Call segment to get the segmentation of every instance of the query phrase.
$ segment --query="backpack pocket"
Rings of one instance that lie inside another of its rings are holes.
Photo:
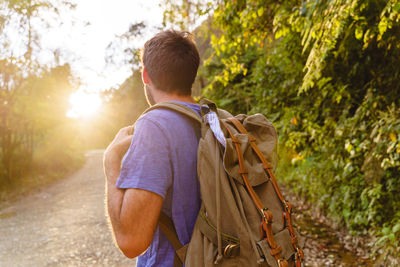
[[[274,238],[277,244],[282,247],[282,252],[281,250],[282,257],[288,261],[289,265],[289,266],[293,266],[294,262],[294,258],[296,251],[295,251],[291,242],[291,238],[289,230],[285,228],[285,229],[279,232],[274,235]],[[263,255],[264,258],[270,267],[279,267],[277,261],[271,253],[271,249],[266,239],[257,242],[257,246],[261,255]]]
[[[222,232],[221,233],[223,259],[216,265],[214,264],[217,257],[218,251],[217,231],[215,226],[208,220],[203,210],[200,210],[195,226],[190,243],[189,242],[188,250],[186,255],[185,264],[187,266],[238,266],[237,257],[240,256],[240,240],[232,235]]]

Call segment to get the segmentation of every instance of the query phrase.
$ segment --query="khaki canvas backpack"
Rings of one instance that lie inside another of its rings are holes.
[[[292,207],[290,203],[285,200],[280,191],[273,172],[277,161],[277,134],[275,128],[262,114],[233,116],[223,109],[217,109],[213,102],[203,99],[201,103],[202,117],[186,106],[172,102],[162,103],[151,107],[147,111],[158,108],[169,109],[183,114],[198,122],[201,126],[201,138],[199,142],[197,170],[201,193],[202,203],[192,236],[189,244],[181,244],[177,236],[172,220],[162,212],[159,221],[160,228],[172,244],[176,252],[174,266],[209,266],[272,266],[277,267],[300,266],[303,258],[302,245],[299,236],[292,223],[291,215]],[[213,112],[216,116],[219,126],[225,138],[224,146],[218,141],[206,118],[208,114]]]

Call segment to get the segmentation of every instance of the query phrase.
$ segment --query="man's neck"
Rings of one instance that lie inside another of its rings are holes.
[[[183,102],[192,103],[196,104],[197,103],[191,96],[174,94],[170,94],[162,92],[161,94],[158,94],[153,97],[156,99],[154,99],[156,103],[168,102],[169,101],[179,101]]]

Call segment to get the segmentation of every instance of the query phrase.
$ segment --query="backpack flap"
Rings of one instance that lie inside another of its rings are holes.
[[[271,123],[263,115],[259,114],[248,116],[242,114],[235,117],[242,123],[251,136],[256,138],[256,143],[262,153],[269,163],[274,167],[276,166],[277,158],[277,134],[275,129]],[[223,122],[240,142],[242,152],[243,152],[244,163],[245,167],[248,172],[248,178],[251,185],[254,186],[260,185],[268,180],[268,176],[265,171],[262,164],[257,156],[253,151],[250,142],[251,141],[248,135],[239,133],[229,120],[224,119]],[[224,167],[228,174],[242,184],[243,182],[241,175],[239,172],[239,159],[235,149],[235,145],[227,133],[226,136],[226,143],[227,143],[224,155]]]
[[[291,243],[291,237],[289,232],[288,229],[285,229],[280,232],[274,235],[276,242],[282,246],[282,257],[288,261],[294,256],[295,252],[295,251]],[[271,253],[271,249],[266,239],[257,242],[257,246],[261,253],[263,255],[267,262],[269,266],[278,267],[279,267],[277,262],[276,260]]]

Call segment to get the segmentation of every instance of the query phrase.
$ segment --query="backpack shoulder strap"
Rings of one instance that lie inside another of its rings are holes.
[[[171,243],[175,250],[179,250],[183,246],[180,242],[177,236],[177,233],[172,220],[163,212],[162,211],[160,212],[159,223],[160,229],[165,235]]]
[[[183,114],[192,119],[200,123],[202,122],[202,120],[200,116],[195,111],[188,107],[182,104],[174,102],[164,102],[152,106],[145,110],[144,114],[152,110],[157,109],[167,109],[179,112],[179,113]]]
[[[174,267],[178,267],[183,266],[183,264],[186,252],[187,246],[183,246],[179,240],[177,234],[177,233],[172,220],[162,211],[161,210],[158,222],[160,229],[170,242],[172,245],[175,251],[174,262]]]

